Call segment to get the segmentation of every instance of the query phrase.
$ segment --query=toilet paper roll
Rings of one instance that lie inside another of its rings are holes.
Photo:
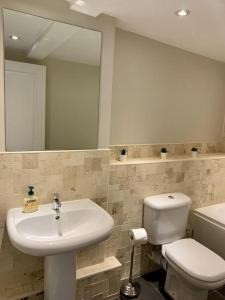
[[[146,244],[148,239],[147,237],[147,233],[145,229],[143,228],[139,228],[137,229],[133,229],[129,230],[129,234],[134,244],[135,245],[139,245]]]

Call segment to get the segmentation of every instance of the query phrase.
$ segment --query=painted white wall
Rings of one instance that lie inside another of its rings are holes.
[[[99,121],[98,140],[98,144],[99,148],[104,148],[109,146],[110,142],[110,131],[111,109],[112,92],[113,76],[114,57],[115,33],[115,29],[114,24],[107,21],[107,17],[102,15],[99,19],[102,27],[110,34],[104,34],[104,40],[105,44],[104,51],[102,51],[101,63],[103,67],[101,69],[101,82],[100,91],[101,99],[105,99],[100,101],[99,114]]]
[[[118,30],[116,32],[112,107],[111,124],[111,144],[135,144],[202,141],[213,141],[221,139],[225,107],[225,64],[169,46],[129,32]]]
[[[99,125],[99,137],[98,144],[99,148],[107,147],[109,145],[110,133],[109,129],[110,127],[110,114],[112,86],[113,68],[114,43],[115,27],[115,19],[107,16],[101,16],[97,18],[94,18],[83,15],[70,10],[67,2],[63,1],[47,0],[49,1],[41,0],[38,1],[34,0],[1,0],[0,5],[0,9],[4,8],[13,9],[24,12],[75,25],[101,31],[102,33],[102,56],[101,77],[100,100],[100,106],[99,110],[100,114]],[[0,151],[5,151],[4,101],[4,65],[3,28],[3,20],[2,11],[0,11]]]
[[[4,51],[3,44],[3,40],[4,40],[2,23],[3,21],[3,13],[1,9],[0,12],[0,151],[5,151],[5,113],[4,94],[4,54],[3,49]]]

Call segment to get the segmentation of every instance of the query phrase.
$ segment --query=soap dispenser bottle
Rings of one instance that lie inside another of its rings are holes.
[[[38,196],[37,198],[34,194],[34,188],[33,186],[29,186],[28,189],[28,197],[25,197],[24,200],[23,212],[26,213],[30,213],[34,212],[38,210]]]

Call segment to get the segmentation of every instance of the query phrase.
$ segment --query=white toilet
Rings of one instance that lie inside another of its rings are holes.
[[[193,239],[182,239],[185,235],[191,201],[189,197],[181,193],[173,193],[147,197],[144,201],[144,226],[148,234],[148,241],[153,245],[162,245],[162,254],[167,263],[167,274],[165,286],[166,291],[174,300],[206,300],[208,295],[208,290],[217,289],[225,284],[225,261],[219,256]]]

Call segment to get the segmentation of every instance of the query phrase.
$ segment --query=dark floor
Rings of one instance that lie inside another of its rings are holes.
[[[164,284],[165,276],[164,270],[160,270],[159,272],[149,274],[143,277],[137,279],[137,281],[140,285],[141,287],[141,291],[140,295],[136,298],[133,299],[135,300],[171,300],[171,298],[167,295],[166,294],[163,288]],[[209,295],[208,300],[225,300],[225,287],[224,287],[217,291],[213,291],[209,292]],[[129,299],[121,295],[119,299],[116,300],[125,300]],[[159,278],[161,279],[159,282]]]
[[[137,281],[140,285],[141,287],[141,291],[140,295],[134,300],[148,300],[152,299],[157,300],[163,300],[165,299],[161,294],[157,288],[153,283],[149,282],[143,278],[138,278]],[[127,299],[126,297],[122,296],[120,296],[120,299],[123,300]]]
[[[171,298],[167,295],[166,294],[163,288],[164,286],[166,276],[166,272],[162,269],[155,272],[150,273],[144,276],[139,278],[136,280],[139,284],[141,288],[141,290],[140,295],[136,298],[133,299],[135,300],[166,300],[171,300]],[[119,300],[127,300],[127,298],[121,295]]]

